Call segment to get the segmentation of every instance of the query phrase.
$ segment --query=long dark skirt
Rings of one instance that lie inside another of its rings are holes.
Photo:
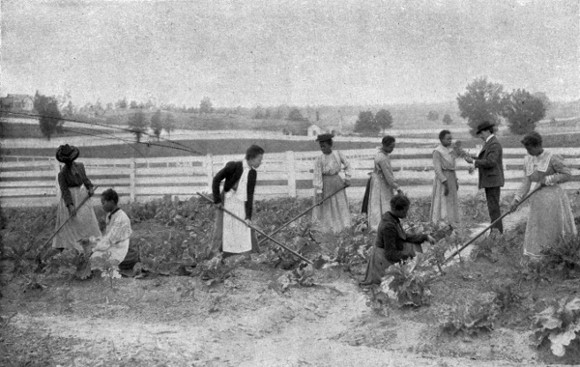
[[[359,284],[364,285],[380,284],[385,274],[387,268],[394,264],[385,257],[385,249],[374,246],[369,258],[364,280]],[[405,242],[402,253],[410,257],[415,257],[416,252],[422,252],[420,245],[416,245],[408,242]]]

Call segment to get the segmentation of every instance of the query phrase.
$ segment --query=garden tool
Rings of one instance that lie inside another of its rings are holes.
[[[343,186],[343,187],[337,190],[330,195],[324,198],[301,213],[295,217],[285,223],[268,235],[272,236],[279,232],[293,222],[297,220],[318,206],[320,206],[323,202],[337,194],[343,190],[348,186]],[[259,245],[263,244],[264,242],[268,241],[269,238],[265,238],[261,240],[260,240],[258,244]]]
[[[284,249],[301,259],[307,263],[312,266],[317,266],[312,261],[306,258],[297,252],[291,249],[277,240],[271,237],[264,232],[253,225],[249,224],[243,219],[228,210],[224,208],[220,208],[220,209],[234,218],[239,221],[243,222],[247,226],[265,237]],[[197,195],[198,195],[213,205],[216,205],[211,198],[203,194],[198,192]]]
[[[73,217],[74,216],[69,216],[69,218],[60,225],[54,233],[50,236],[46,242],[42,245],[41,250],[42,251],[52,240]],[[79,212],[78,211],[84,204],[90,200],[91,196],[87,196],[86,198],[81,201],[79,205],[75,208],[75,212]],[[94,186],[94,190],[95,190],[99,187],[98,186]]]
[[[463,245],[457,250],[451,254],[448,258],[444,260],[443,264],[445,264],[471,244],[477,239],[483,235],[483,234],[506,216],[510,214],[525,201],[531,197],[535,193],[540,190],[544,186],[539,186],[533,190],[520,201],[513,210],[508,211],[502,215],[494,221],[487,227],[482,231]]]

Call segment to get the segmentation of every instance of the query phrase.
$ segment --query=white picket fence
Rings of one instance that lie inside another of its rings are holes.
[[[99,186],[97,193],[107,188],[113,188],[120,194],[122,202],[143,202],[169,195],[186,199],[200,192],[210,193],[213,176],[229,161],[243,159],[242,155],[199,156],[197,157],[175,157],[120,159],[82,159],[92,183]],[[39,159],[32,160],[5,161],[1,163],[0,202],[3,207],[24,207],[47,206],[56,204],[59,193],[56,176],[61,168],[55,159]],[[313,161],[321,152],[289,152],[265,155],[262,166],[258,170],[257,199],[281,197],[309,197],[313,194],[312,183]],[[431,155],[433,150],[426,148],[396,149],[392,158],[396,178],[407,193],[413,197],[430,195],[434,176]],[[372,169],[376,149],[342,150],[353,167],[352,185],[346,191],[352,201],[361,201],[369,173]],[[504,159],[506,183],[503,190],[516,190],[521,180],[524,149],[504,149]],[[580,185],[580,148],[550,148],[552,152],[563,155],[573,172],[573,181],[564,184],[564,188],[577,190]],[[460,161],[458,165],[458,175],[460,186],[460,195],[474,195],[477,191],[477,173],[468,174],[466,162]]]

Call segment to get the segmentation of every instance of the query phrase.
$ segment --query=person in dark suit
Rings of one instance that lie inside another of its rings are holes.
[[[378,230],[375,245],[370,255],[364,280],[359,285],[364,286],[381,283],[381,279],[385,276],[385,270],[393,264],[398,263],[412,258],[416,256],[416,252],[422,252],[421,244],[428,241],[433,244],[435,240],[431,235],[425,234],[407,234],[402,227],[400,221],[406,217],[410,206],[410,202],[408,198],[400,193],[391,198],[390,203],[390,210],[384,213],[378,226]]]
[[[214,202],[221,209],[226,209],[241,218],[245,219],[246,223],[241,222],[222,210],[218,210],[216,218],[216,225],[213,238],[211,253],[215,254],[221,250],[225,255],[243,253],[256,249],[256,238],[248,226],[251,222],[252,217],[254,193],[257,177],[256,169],[261,165],[264,149],[256,145],[252,145],[247,149],[245,159],[241,161],[232,161],[227,163],[224,168],[217,173],[212,182],[212,190]],[[225,180],[222,193],[220,193],[220,183]]]
[[[484,145],[478,156],[466,157],[466,161],[473,164],[478,169],[479,177],[478,183],[479,189],[485,189],[486,199],[490,218],[492,223],[501,216],[500,201],[501,188],[504,184],[504,175],[502,155],[502,147],[494,133],[494,124],[485,121],[478,125],[476,132],[478,137],[484,141]],[[492,227],[503,234],[503,227],[501,219]]]

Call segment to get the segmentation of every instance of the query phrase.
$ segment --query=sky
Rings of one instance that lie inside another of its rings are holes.
[[[121,99],[194,106],[206,95],[215,106],[230,107],[263,105],[361,105],[441,102],[454,100],[474,78],[485,77],[509,90],[523,88],[531,92],[544,92],[552,100],[574,100],[580,98],[580,14],[578,1],[486,0],[405,0],[304,0],[300,1],[252,0],[138,1],[69,0],[59,1],[1,0],[1,53],[0,96],[8,93],[61,95],[68,91],[77,105],[100,100],[103,104]]]

